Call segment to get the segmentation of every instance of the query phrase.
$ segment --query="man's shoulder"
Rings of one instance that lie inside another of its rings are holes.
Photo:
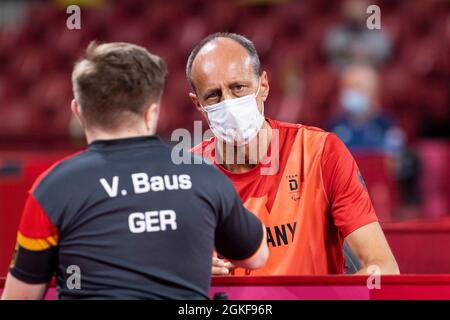
[[[290,140],[295,138],[299,133],[303,135],[307,140],[310,137],[318,137],[325,138],[331,134],[331,133],[320,128],[319,127],[311,126],[299,123],[292,123],[286,122],[270,119],[268,120],[272,128],[279,131],[280,137],[285,136]]]
[[[91,159],[88,151],[80,151],[73,154],[71,154],[56,162],[38,177],[31,188],[30,192],[39,205],[47,214],[55,225],[59,225],[63,213],[69,200],[75,199],[80,200],[82,192],[87,192],[86,183],[88,177],[93,174],[91,170],[86,170]]]
[[[300,129],[301,130],[303,131],[306,136],[314,140],[327,141],[330,136],[334,135],[334,133],[325,130],[318,127],[302,125]]]
[[[35,181],[31,189],[34,190],[39,187],[47,185],[52,182],[52,181],[61,177],[64,179],[65,172],[72,170],[78,166],[78,160],[86,157],[86,150],[82,150],[70,154],[52,164],[48,169],[41,173]]]

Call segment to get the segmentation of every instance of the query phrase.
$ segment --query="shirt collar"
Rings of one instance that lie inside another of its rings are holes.
[[[127,148],[141,147],[145,147],[159,145],[163,144],[161,138],[157,135],[150,135],[148,136],[140,136],[125,138],[116,139],[100,140],[96,140],[90,143],[88,147],[89,150],[107,150]]]

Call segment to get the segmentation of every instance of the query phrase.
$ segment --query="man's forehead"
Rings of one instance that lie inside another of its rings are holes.
[[[205,80],[208,78],[220,76],[221,78],[226,77],[244,75],[253,71],[252,59],[247,50],[238,43],[233,40],[224,38],[219,38],[207,43],[199,52],[194,60],[192,68],[192,74],[193,78]]]

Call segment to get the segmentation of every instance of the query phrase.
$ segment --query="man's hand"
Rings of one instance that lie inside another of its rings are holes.
[[[233,264],[229,262],[225,262],[225,261],[216,257],[213,257],[212,260],[212,275],[228,275],[230,272],[234,267],[234,265]]]

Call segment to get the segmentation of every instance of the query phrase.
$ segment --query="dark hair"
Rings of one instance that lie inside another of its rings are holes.
[[[239,34],[223,32],[219,32],[210,35],[201,40],[194,48],[191,52],[188,58],[186,66],[186,76],[193,90],[195,91],[195,87],[192,78],[192,66],[195,59],[198,54],[203,47],[210,42],[215,40],[219,38],[227,38],[235,41],[239,44],[246,49],[250,56],[253,61],[253,65],[256,76],[260,76],[260,69],[261,69],[259,57],[253,42],[244,36]]]
[[[130,115],[138,115],[144,113],[145,107],[152,103],[158,103],[161,97],[167,72],[165,62],[159,57],[150,53],[143,47],[127,43],[112,43],[98,44],[92,41],[87,48],[85,58],[76,63],[72,75],[73,90],[76,101],[80,105],[84,119],[90,125],[99,126],[104,129],[117,129],[121,124],[126,123]]]

